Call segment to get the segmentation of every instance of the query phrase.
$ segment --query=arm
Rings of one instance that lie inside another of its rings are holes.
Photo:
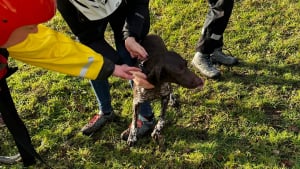
[[[127,17],[123,30],[124,38],[133,37],[138,41],[142,40],[148,33],[150,28],[150,23],[149,4],[149,0],[132,0],[134,1],[127,2],[130,9],[130,11]]]
[[[21,43],[12,47],[8,48],[9,53],[12,58],[16,59],[28,64],[63,73],[74,76],[79,76],[84,78],[93,79],[105,79],[111,75],[124,79],[134,79],[143,83],[143,78],[133,76],[132,71],[142,71],[136,67],[130,67],[126,65],[115,65],[109,60],[104,58],[103,56],[84,45],[78,42],[74,41],[66,36],[42,25],[39,25],[39,29],[38,33],[29,35],[27,39]]]
[[[114,70],[114,64],[97,53],[91,49],[85,46],[78,42],[76,42],[64,35],[42,25],[39,25],[39,29],[38,33],[30,34],[25,41],[12,47],[8,48],[11,57],[17,60],[33,65],[55,71],[67,74],[74,76],[78,76],[90,79],[102,78],[106,78],[112,74]]]
[[[128,2],[128,5],[131,10],[127,17],[123,30],[124,37],[125,41],[125,45],[132,57],[136,57],[140,59],[145,59],[148,55],[145,49],[138,43],[141,40],[148,34],[150,26],[149,5],[149,0],[136,0],[132,2]]]

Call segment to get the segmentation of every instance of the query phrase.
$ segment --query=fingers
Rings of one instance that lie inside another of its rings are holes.
[[[131,73],[132,73],[134,77],[133,80],[135,85],[142,87],[146,89],[150,89],[154,88],[154,85],[153,85],[146,80],[147,78],[147,76],[143,73],[139,71],[131,71]]]
[[[137,58],[141,60],[143,60],[147,58],[148,54],[144,48],[138,43],[137,43],[133,37],[129,37],[125,40],[125,44],[126,48],[130,54],[133,58]]]
[[[123,79],[133,80],[135,77],[139,77],[145,79],[146,79],[146,75],[143,73],[142,73],[140,68],[136,67],[131,67],[125,64],[121,65],[115,65],[115,69],[113,73],[114,76],[119,77]]]
[[[131,73],[129,74],[133,74],[133,72],[137,73],[135,72],[141,72],[141,69],[137,67],[130,67],[126,65],[121,65],[124,67],[125,71]]]
[[[135,77],[133,80],[135,85],[142,87],[146,89],[151,89],[155,87],[155,86],[148,82],[147,80],[140,78]]]
[[[154,88],[154,85],[153,85],[147,81],[147,76],[143,73],[142,73],[140,69],[136,67],[130,67],[126,65],[115,65],[115,69],[113,73],[114,76],[124,79],[133,80],[135,85],[142,87],[146,89],[149,89]]]
[[[144,79],[148,78],[147,77],[145,74],[140,71],[130,71],[130,74],[131,72],[133,76],[136,77]]]
[[[123,79],[132,80],[134,77],[132,73],[129,72],[132,71],[140,71],[140,69],[135,67],[130,67],[126,65],[115,65],[115,68],[113,74],[115,76]]]
[[[144,48],[140,45],[137,43],[136,44],[134,48],[135,49],[131,51],[133,57],[137,57],[138,59],[143,60],[147,58],[148,54]]]

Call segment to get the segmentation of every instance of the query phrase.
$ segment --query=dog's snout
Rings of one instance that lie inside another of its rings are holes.
[[[191,78],[190,82],[188,86],[188,88],[202,88],[204,84],[204,81],[200,78],[196,76],[192,78]]]
[[[200,88],[198,89],[203,88],[204,84],[204,80],[201,79],[201,78],[197,78],[196,77],[195,82],[196,87],[194,88]]]

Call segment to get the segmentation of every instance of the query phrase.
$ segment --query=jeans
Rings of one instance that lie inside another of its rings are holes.
[[[109,84],[108,80],[90,80],[90,82],[94,91],[96,95],[99,106],[99,109],[105,114],[106,114],[110,113],[113,109],[111,105],[110,85]],[[118,47],[117,45],[118,52],[122,59],[125,64],[129,65],[133,65],[135,61],[132,59],[131,59],[130,55],[125,48],[125,46],[123,45],[119,45]],[[142,115],[144,117],[154,117],[153,112],[149,101],[144,101],[146,102],[142,103],[141,108],[140,115]],[[133,82],[131,81],[128,81],[132,89],[133,86]]]
[[[112,61],[116,64],[127,64],[131,66],[134,65],[134,58],[133,60],[125,47],[125,43],[123,39],[123,34],[122,30],[125,23],[128,8],[124,2],[120,6],[114,13],[107,17],[103,19],[95,21],[91,21],[86,18],[71,4],[69,0],[58,0],[57,5],[58,9],[64,19],[74,34],[79,38],[80,42],[88,46],[97,52],[101,54]],[[99,106],[100,111],[104,113],[110,113],[113,109],[111,103],[110,86],[107,78],[106,80],[91,80],[90,82],[93,89],[96,95]],[[116,50],[105,40],[104,35],[108,24],[110,24],[112,30],[114,34],[114,39],[116,47]],[[149,102],[147,102],[142,105],[142,111],[141,115],[145,117],[152,117],[153,115],[152,109]],[[141,34],[145,35],[149,32],[144,32]]]

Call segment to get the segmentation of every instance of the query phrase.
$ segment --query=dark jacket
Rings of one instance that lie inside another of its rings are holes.
[[[129,0],[125,1],[127,5],[128,11],[128,12],[127,16],[123,30],[125,40],[128,37],[135,37],[138,42],[140,40],[148,34],[150,27],[150,23],[149,4],[149,0]]]
[[[86,45],[110,60],[116,64],[122,64],[124,63],[130,65],[121,58],[121,53],[127,52],[124,45],[124,39],[130,36],[135,38],[138,42],[142,39],[148,34],[150,27],[149,0],[123,0],[117,10],[110,15],[105,18],[97,20],[90,20],[82,13],[68,0],[58,0],[57,3],[57,7],[62,16],[72,31],[78,38],[80,42]],[[114,40],[116,45],[117,51],[105,40],[105,32],[109,23],[114,34]]]

